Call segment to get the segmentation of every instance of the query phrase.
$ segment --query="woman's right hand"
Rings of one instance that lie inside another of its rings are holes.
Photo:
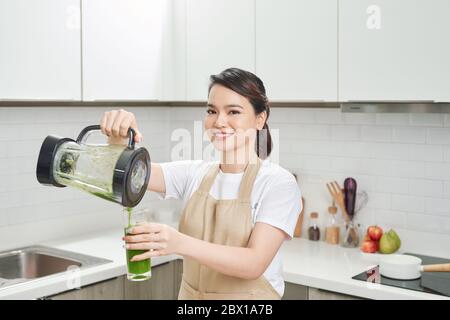
[[[101,120],[100,125],[102,133],[109,137],[109,143],[114,144],[124,144],[124,139],[128,137],[129,128],[133,128],[136,134],[134,138],[135,142],[137,143],[142,141],[142,135],[138,129],[136,119],[133,113],[132,113],[122,109],[118,110],[114,110],[105,112]]]

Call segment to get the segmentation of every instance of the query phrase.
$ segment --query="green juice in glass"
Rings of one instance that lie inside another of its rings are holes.
[[[142,281],[151,278],[151,259],[148,259],[140,261],[131,261],[132,258],[137,255],[143,254],[147,250],[132,250],[126,249],[127,265],[127,269],[128,271],[127,276],[128,280],[135,281]],[[131,222],[132,214],[132,208],[127,208],[128,214],[128,226],[124,229],[125,235],[129,235],[128,230],[133,227]]]

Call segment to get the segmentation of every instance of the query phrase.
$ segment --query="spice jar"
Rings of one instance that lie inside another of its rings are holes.
[[[318,213],[316,212],[312,212],[310,215],[310,225],[308,229],[308,236],[309,240],[315,241],[319,241],[320,239],[320,230],[318,226]]]
[[[325,239],[326,243],[331,244],[339,244],[339,233],[340,229],[337,223],[336,216],[337,211],[337,207],[333,205],[328,208],[329,215],[329,219],[327,225],[325,229]]]

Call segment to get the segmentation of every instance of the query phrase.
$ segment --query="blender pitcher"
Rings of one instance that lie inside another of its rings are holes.
[[[135,149],[134,130],[130,128],[129,133],[129,141],[127,146],[121,145],[87,144],[86,140],[93,131],[100,130],[100,125],[93,125],[85,128],[81,131],[76,141],[69,138],[63,138],[51,135],[47,136],[41,147],[36,170],[37,179],[41,184],[61,187],[70,186],[102,198],[122,205],[126,207],[134,207],[139,203],[144,195],[148,185],[151,169],[149,152],[144,148]]]

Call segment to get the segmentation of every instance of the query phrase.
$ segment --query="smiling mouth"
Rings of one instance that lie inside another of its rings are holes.
[[[233,133],[225,133],[219,132],[221,133],[215,133],[214,136],[216,140],[224,140],[228,138],[233,135],[234,135],[234,131]]]

